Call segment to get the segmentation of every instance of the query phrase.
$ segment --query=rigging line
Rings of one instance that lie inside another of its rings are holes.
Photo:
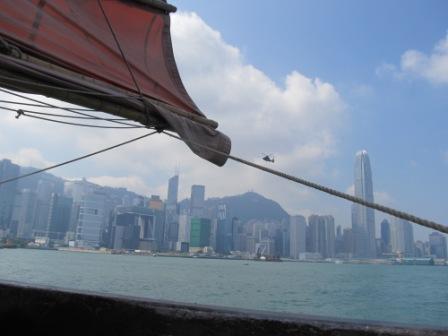
[[[118,39],[106,13],[103,7],[101,0],[97,0],[99,6],[101,10],[109,29],[118,48],[122,58],[134,83],[135,86],[141,98],[143,99],[143,95],[141,90],[137,82],[131,67],[126,57]]]
[[[165,131],[162,132],[171,137],[209,150],[216,153],[227,157],[232,160],[243,164],[269,173],[297,183],[349,201],[374,209],[393,216],[399,218],[406,220],[425,227],[430,228],[443,233],[448,233],[448,226],[443,225],[438,223],[421,218],[405,212],[401,211],[359,198],[313,182],[278,171],[252,162],[220,151],[205,145],[189,140],[184,140],[178,136]]]
[[[74,93],[78,93],[90,95],[101,97],[103,96],[108,97],[125,98],[129,98],[140,99],[140,97],[135,95],[120,94],[108,93],[96,92],[84,90],[76,89],[65,88],[53,85],[45,84],[41,83],[37,83],[33,81],[24,80],[0,75],[0,79],[3,79],[20,84],[26,84],[33,85],[37,87],[49,88],[62,91]]]
[[[150,113],[148,108],[148,104],[144,98],[143,94],[140,88],[133,72],[130,64],[127,59],[123,50],[116,34],[111,24],[103,6],[101,0],[97,0],[98,3],[107,24],[116,44],[119,50],[123,60],[133,81],[136,88],[139,94],[141,102],[142,102],[145,108],[146,122],[146,124],[149,124],[149,115]]]
[[[17,109],[5,107],[0,107],[0,109],[9,111],[17,113],[16,118],[17,119],[21,117],[19,116],[22,116],[54,122],[64,124],[83,127],[99,128],[108,129],[129,129],[142,128],[146,128],[148,127],[138,125],[134,126],[111,126],[99,125],[85,124],[69,122],[66,122],[59,120],[36,116],[25,113],[26,110]],[[67,116],[65,117],[81,118],[83,117],[71,116]],[[36,112],[34,113],[38,113],[40,112]],[[30,112],[33,113],[33,111]]]
[[[27,106],[44,108],[49,109],[62,109],[69,108],[72,110],[80,111],[93,112],[97,112],[104,113],[104,112],[96,110],[85,108],[81,108],[61,107],[57,107],[47,106],[40,104],[36,104],[20,102],[8,100],[0,100],[0,103],[12,104],[21,105]]]
[[[144,128],[148,128],[144,126],[107,126],[101,125],[85,124],[70,122],[53,119],[38,116],[25,113],[24,111],[19,109],[15,111],[19,114],[15,117],[18,118],[21,116],[38,119],[46,121],[58,123],[68,125],[83,127],[97,128],[106,129],[129,129]]]
[[[11,92],[10,90],[5,90],[7,89],[0,88],[0,91],[3,92],[25,99],[42,104],[52,107],[61,109],[75,114],[94,117],[99,120],[104,120],[104,118],[94,116],[74,110],[70,108],[64,108],[51,104],[32,98],[19,94],[15,92]],[[124,125],[130,126],[134,126],[135,125],[126,122],[116,121],[111,121],[111,122]]]
[[[1,107],[0,105],[0,108],[12,111],[19,111],[19,110],[29,114],[35,114],[39,115],[50,116],[60,118],[83,119],[81,120],[96,120],[98,119],[89,116],[85,116],[69,115],[65,114],[51,113],[35,111],[24,109],[17,109],[6,107]],[[107,121],[122,120],[128,120],[124,118],[105,118],[101,120]],[[135,125],[143,128],[144,126],[139,125]]]
[[[0,181],[0,185],[21,179],[50,170],[72,163],[78,161],[100,154],[119,147],[142,139],[158,133],[157,131],[153,131],[144,135],[125,141],[109,147],[104,148],[86,155],[81,156],[70,160],[59,163],[42,169],[26,174],[12,178]]]

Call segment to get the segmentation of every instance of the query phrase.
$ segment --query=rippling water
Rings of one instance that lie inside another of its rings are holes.
[[[355,319],[361,319],[430,325],[448,327],[448,267],[329,264],[320,264],[285,262],[280,263],[268,262],[241,261],[99,254],[17,249],[0,249],[0,280],[10,280],[28,283],[135,296],[184,302],[273,311],[277,311]]]

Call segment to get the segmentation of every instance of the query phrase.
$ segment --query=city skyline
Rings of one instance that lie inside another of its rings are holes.
[[[234,211],[238,208],[244,211],[245,207],[229,205],[215,198],[205,199],[206,185],[191,185],[191,199],[178,200],[179,174],[168,179],[164,201],[159,195],[143,196],[121,189],[102,187],[86,180],[66,181],[51,174],[45,173],[14,184],[15,192],[3,197],[6,205],[13,204],[9,211],[3,211],[3,217],[11,218],[9,224],[0,228],[1,237],[16,237],[45,244],[54,243],[80,248],[94,248],[133,249],[159,251],[206,251],[219,254],[240,253],[307,260],[340,258],[345,259],[375,259],[393,256],[422,257],[432,254],[446,258],[446,237],[431,232],[428,239],[414,241],[413,225],[406,221],[396,218],[391,221],[383,220],[380,226],[380,236],[375,236],[374,215],[353,207],[353,220],[351,228],[342,228],[331,214],[321,215],[313,214],[307,217],[287,214],[274,200],[265,200],[277,204],[285,214],[275,219],[267,219],[261,208],[247,217]],[[356,153],[354,171],[356,196],[373,202],[372,172],[367,152],[363,150]],[[4,175],[26,171],[31,168],[17,166],[8,160],[1,160]],[[252,198],[245,206],[249,208],[260,201]],[[247,193],[239,196],[260,197],[255,193]],[[366,243],[370,238],[373,242],[373,251]],[[6,189],[1,185],[0,193]],[[370,234],[368,228],[371,224]]]

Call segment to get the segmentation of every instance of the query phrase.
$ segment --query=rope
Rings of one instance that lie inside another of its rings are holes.
[[[448,227],[444,225],[415,216],[411,214],[388,207],[372,202],[367,201],[361,198],[344,193],[331,188],[326,187],[313,182],[308,181],[302,178],[297,177],[269,168],[246,160],[223,152],[202,144],[197,143],[190,140],[186,141],[176,135],[163,131],[163,133],[173,138],[196,145],[221,155],[225,156],[229,159],[243,164],[269,173],[291,181],[323,192],[335,196],[382,212],[414,223],[444,233],[448,233]]]
[[[145,108],[146,122],[146,124],[149,124],[149,114],[150,114],[147,102],[144,98],[143,94],[132,70],[131,66],[128,61],[113,28],[105,11],[102,4],[101,0],[97,0],[100,8],[107,24],[110,31],[118,48],[122,58],[134,83],[135,86],[139,94],[140,99],[143,104]]]
[[[20,98],[25,99],[54,108],[57,108],[79,115],[92,117],[94,119],[101,120],[105,120],[105,118],[103,118],[83,113],[71,108],[65,108],[59,107],[55,105],[44,102],[37,99],[32,98],[1,88],[0,87],[0,91],[3,92],[16,96]],[[124,125],[135,127],[135,125],[126,122],[118,121],[109,121],[111,122],[119,124]]]
[[[69,109],[79,111],[94,112],[96,112],[105,113],[100,111],[86,108],[79,108],[61,107],[57,107],[47,106],[40,104],[35,104],[22,102],[7,100],[0,100],[0,103],[4,103],[11,104],[27,106],[44,108],[49,109]]]
[[[12,178],[0,181],[0,185],[28,177],[37,174],[50,170],[72,163],[78,161],[100,154],[130,143],[134,142],[153,135],[157,133],[157,131],[153,131],[153,132],[131,139],[109,147],[104,148],[86,155],[81,156],[70,160],[59,163],[42,169],[26,174]]]

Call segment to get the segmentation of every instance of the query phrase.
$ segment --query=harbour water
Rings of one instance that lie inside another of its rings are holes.
[[[85,290],[190,303],[325,316],[330,317],[417,324],[442,327],[448,327],[448,267],[335,264],[284,262],[261,262],[249,261],[101,254],[19,249],[0,249],[0,280],[17,281],[25,283],[54,286],[71,289]]]

